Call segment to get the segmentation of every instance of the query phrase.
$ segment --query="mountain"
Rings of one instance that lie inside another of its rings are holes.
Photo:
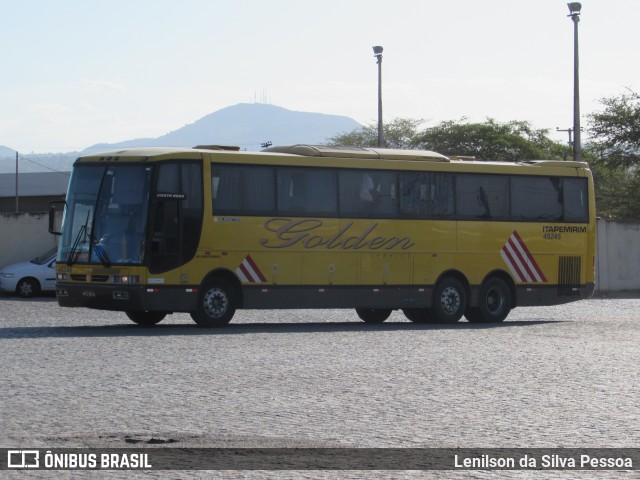
[[[116,143],[103,143],[94,145],[80,152],[20,155],[19,172],[33,172],[55,170],[68,172],[78,155],[132,147],[160,146],[192,147],[198,145],[238,145],[242,150],[259,151],[262,143],[270,142],[274,145],[303,144],[323,144],[331,137],[344,132],[349,132],[363,126],[349,117],[308,112],[294,111],[272,105],[255,103],[251,104],[243,103],[223,108],[179,129],[156,138],[144,138],[128,140]],[[15,173],[15,150],[0,145],[0,173]]]
[[[12,149],[8,147],[1,145],[0,146],[0,157],[2,158],[7,157],[11,157],[15,158],[15,150]]]
[[[317,144],[326,143],[327,139],[340,133],[354,130],[361,127],[359,123],[349,117],[317,113],[294,111],[273,105],[257,104],[239,104],[221,109],[179,129],[156,138],[137,139],[111,144],[100,144],[87,148],[83,153],[139,146],[168,146],[191,147],[204,144],[235,145],[244,150],[259,151],[262,143],[271,141],[274,145],[283,145],[300,143]]]

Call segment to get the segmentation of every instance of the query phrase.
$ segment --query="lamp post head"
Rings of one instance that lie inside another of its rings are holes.
[[[581,9],[581,3],[577,2],[572,2],[567,4],[570,12],[570,16],[575,19],[576,17],[580,15]]]
[[[381,46],[373,46],[374,56],[377,60],[377,64],[381,66],[383,47]]]

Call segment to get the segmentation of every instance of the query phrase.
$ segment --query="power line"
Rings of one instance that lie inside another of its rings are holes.
[[[39,166],[47,169],[53,172],[64,175],[68,177],[70,176],[70,172],[65,172],[57,170],[28,158],[23,155],[18,153],[18,158],[26,161]]]

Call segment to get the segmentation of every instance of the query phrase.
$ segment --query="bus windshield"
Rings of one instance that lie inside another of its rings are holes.
[[[77,165],[71,179],[66,210],[63,222],[63,230],[57,262],[90,264],[100,263],[108,267],[111,263],[128,264],[141,264],[144,254],[147,213],[152,167],[144,165]]]

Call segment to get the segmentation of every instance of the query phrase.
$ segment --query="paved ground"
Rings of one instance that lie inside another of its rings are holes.
[[[515,309],[503,325],[479,326],[463,322],[453,326],[423,326],[410,323],[398,312],[380,327],[359,322],[354,312],[345,310],[239,311],[228,329],[199,330],[186,314],[173,315],[154,328],[138,328],[121,313],[59,308],[52,297],[29,301],[0,296],[0,364],[3,370],[0,394],[0,447],[125,447],[128,442],[153,440],[184,446],[507,447],[637,447],[640,443],[640,352],[640,298],[600,298],[557,307]],[[359,478],[359,473],[305,472],[277,474],[286,478]],[[411,472],[408,477],[470,478],[469,472]],[[274,474],[227,472],[225,478],[272,478]],[[200,478],[202,472],[172,472],[171,478]],[[474,478],[496,478],[497,472],[473,472]],[[531,472],[511,472],[508,478],[534,478]],[[584,478],[586,472],[565,472],[562,478]],[[366,477],[386,475],[369,471]],[[557,479],[559,471],[547,476]]]

